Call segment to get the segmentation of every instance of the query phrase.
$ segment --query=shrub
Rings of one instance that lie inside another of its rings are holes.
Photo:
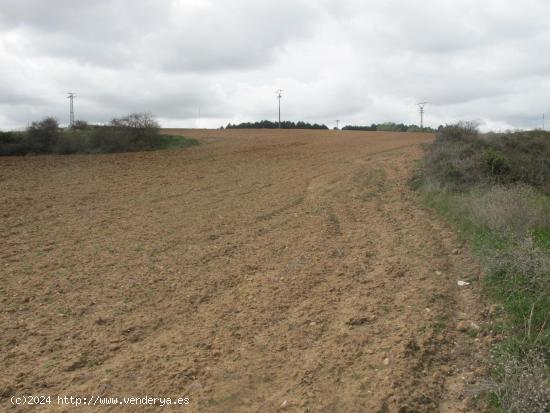
[[[440,129],[439,130],[436,136],[437,140],[442,141],[471,141],[479,135],[477,127],[477,123],[473,122],[458,122],[460,123],[445,126]]]
[[[28,151],[28,143],[25,138],[25,134],[20,132],[0,132],[0,156],[25,155]]]
[[[92,131],[86,128],[81,128],[75,129],[73,128],[62,131],[56,144],[52,149],[51,153],[62,154],[87,153],[90,147],[90,136]]]
[[[139,151],[172,148],[180,148],[197,144],[198,141],[183,137],[170,137],[161,135],[159,123],[148,113],[135,113],[122,118],[114,118],[108,126],[89,126],[85,121],[77,121],[71,128],[62,130],[54,118],[46,118],[39,122],[33,122],[25,133],[13,132],[0,132],[0,155],[24,155],[30,153],[52,153],[61,154],[84,153],[107,153]]]
[[[474,185],[482,180],[483,169],[482,162],[480,155],[484,145],[481,141],[471,141],[460,139],[456,139],[453,131],[450,135],[443,135],[438,134],[434,143],[425,147],[425,162],[424,173],[426,177],[432,180],[437,181],[443,186],[451,190],[463,190]]]
[[[498,183],[502,184],[521,183],[532,185],[550,195],[550,133],[539,131],[480,135],[475,128],[475,123],[461,123],[454,125],[449,125],[443,128],[437,133],[435,141],[425,147],[425,161],[424,173],[427,179],[439,181],[442,186],[451,190],[464,190],[480,184]]]
[[[82,120],[76,120],[72,126],[71,128],[75,130],[84,130],[88,129],[89,126],[87,122]]]
[[[105,126],[103,127],[95,128],[92,133],[90,138],[89,149],[90,153],[111,153],[140,150],[136,148],[132,138],[132,133],[128,129],[119,127]]]
[[[550,133],[542,131],[532,131],[530,132],[519,132],[508,134],[492,134],[484,137],[485,141],[493,148],[495,152],[500,154],[506,158],[506,170],[499,178],[501,182],[523,182],[534,186],[546,193],[550,195]]]
[[[56,119],[52,117],[48,117],[38,122],[33,122],[27,130],[28,145],[31,152],[40,153],[50,153],[60,137],[60,132],[59,125]]]
[[[116,118],[111,121],[111,127],[106,130],[107,133],[106,140],[112,142],[113,138],[120,140],[120,144],[132,151],[139,150],[149,150],[161,146],[160,126],[149,113],[135,113],[122,118]]]
[[[510,164],[508,159],[501,153],[492,148],[490,148],[485,151],[484,155],[484,159],[489,172],[493,176],[497,176],[507,174],[510,170]]]

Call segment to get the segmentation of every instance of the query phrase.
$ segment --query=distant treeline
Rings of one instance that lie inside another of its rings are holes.
[[[279,123],[266,120],[255,122],[246,122],[234,125],[230,123],[225,127],[228,129],[274,129],[279,128]],[[283,129],[328,129],[327,125],[317,123],[311,124],[307,122],[300,121],[295,123],[291,121],[282,121],[280,127]]]
[[[360,126],[348,125],[342,128],[342,130],[369,131],[379,131],[402,132],[436,132],[444,127],[441,125],[436,129],[429,127],[420,128],[419,126],[413,124],[409,125],[401,123],[385,122],[387,123],[376,124],[374,123],[369,126]]]
[[[376,124],[374,123],[369,126],[348,125],[342,128],[342,130],[367,131],[378,131],[401,132],[432,132],[434,133],[444,127],[440,126],[436,129],[429,127],[420,128],[419,126],[413,124],[409,125],[402,123],[387,122]],[[233,124],[229,123],[226,127],[228,129],[275,129],[279,128],[279,123],[275,121],[263,120],[262,121],[252,122],[245,122],[238,124]],[[282,121],[280,127],[284,129],[330,129],[325,124],[310,123],[301,121],[297,122],[287,121]]]

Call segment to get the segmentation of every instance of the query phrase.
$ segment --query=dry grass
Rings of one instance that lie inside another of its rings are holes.
[[[499,186],[495,186],[486,191],[476,193],[467,201],[471,218],[477,223],[493,230],[506,231],[523,232],[531,228],[541,227],[545,227],[550,224],[550,209],[547,204],[547,202],[536,193],[533,188],[525,185],[515,185],[510,187]]]
[[[522,280],[522,284],[526,284],[530,290],[536,293],[542,293],[550,291],[550,255],[536,246],[532,238],[528,237],[516,243],[510,248],[497,254],[490,259],[490,268],[492,273],[505,274],[517,287],[518,283],[514,281],[515,277],[521,276]]]
[[[506,407],[509,412],[514,413],[544,413],[549,411],[550,405],[550,386],[549,373],[548,369],[545,365],[544,359],[540,353],[532,353],[522,361],[519,361],[515,358],[510,358],[503,364],[502,374],[503,380],[498,384],[494,390],[502,405]]]

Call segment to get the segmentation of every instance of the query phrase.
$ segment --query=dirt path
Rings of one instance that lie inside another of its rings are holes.
[[[94,156],[0,158],[1,228],[1,329],[2,396],[21,394],[190,397],[189,412],[308,411],[337,412],[401,412],[467,411],[462,392],[474,379],[476,340],[454,330],[460,318],[475,321],[472,291],[457,289],[456,279],[472,279],[479,271],[451,230],[418,203],[407,186],[407,178],[420,152],[419,144],[432,138],[422,134],[292,131],[176,131],[203,140],[201,147],[171,152]],[[70,407],[51,406],[50,411],[73,411]],[[119,406],[88,411],[121,411]],[[4,397],[0,409],[13,411]]]

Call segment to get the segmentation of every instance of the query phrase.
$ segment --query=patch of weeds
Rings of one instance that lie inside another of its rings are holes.
[[[509,412],[517,412],[544,413],[549,411],[550,405],[550,373],[547,362],[540,352],[532,352],[519,359],[516,357],[510,356],[500,361],[499,369],[495,372],[498,378],[498,381],[492,392],[492,400],[493,406]]]
[[[59,309],[59,313],[65,316],[71,316],[73,313],[71,309],[67,307],[66,307]]]
[[[87,367],[90,369],[94,369],[98,367],[101,364],[97,362],[99,361],[93,360],[89,360],[87,363]]]
[[[449,323],[449,318],[447,314],[438,314],[436,317],[435,322],[433,327],[436,332],[438,333],[442,332],[447,329],[447,327]]]
[[[468,328],[466,332],[467,335],[471,338],[475,339],[478,335],[479,334],[478,330],[477,330],[473,328]]]
[[[539,229],[535,229],[532,233],[533,239],[539,248],[550,252],[550,228],[537,228]]]

